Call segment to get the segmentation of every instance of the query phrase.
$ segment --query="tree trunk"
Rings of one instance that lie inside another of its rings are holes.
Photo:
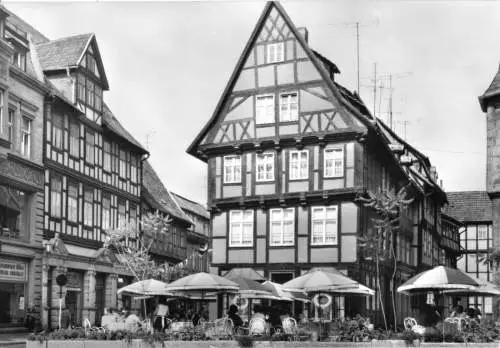
[[[394,331],[396,331],[397,325],[397,314],[395,300],[395,277],[397,269],[397,262],[394,247],[391,247],[394,260],[394,269],[391,280],[391,289],[392,301],[394,320],[394,328],[393,326]]]
[[[383,318],[384,322],[385,329],[387,332],[388,328],[387,325],[387,321],[384,307],[382,297],[382,293],[380,283],[380,272],[379,259],[377,254],[376,259],[376,270],[378,294],[379,302],[382,313]]]

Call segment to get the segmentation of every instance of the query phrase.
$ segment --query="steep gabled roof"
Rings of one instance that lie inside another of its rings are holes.
[[[50,41],[49,39],[28,23],[14,13],[10,11],[2,5],[0,5],[1,9],[8,14],[8,22],[12,24],[26,32],[29,33],[31,40],[35,45],[43,43]]]
[[[447,192],[448,199],[449,203],[444,210],[446,214],[461,222],[492,222],[492,203],[486,191],[459,191],[457,192]]]
[[[325,67],[324,57],[320,58],[309,46],[302,35],[298,31],[296,27],[282,6],[278,2],[272,1],[268,1],[243,51],[216,107],[214,112],[209,120],[187,149],[188,153],[203,160],[197,152],[197,148],[202,140],[216,122],[224,106],[226,100],[229,96],[240,73],[245,63],[245,61],[263,26],[270,11],[275,8],[287,24],[304,51],[327,85],[335,100],[344,106],[347,112],[349,112],[359,119],[367,128],[372,128],[374,119],[369,112],[365,114],[361,112],[358,108],[345,98],[329,75]]]
[[[486,112],[486,99],[493,96],[498,95],[500,94],[500,65],[499,68],[492,81],[487,89],[483,94],[483,95],[479,97],[480,106],[481,106],[483,112]]]
[[[111,131],[142,151],[144,153],[148,153],[148,151],[124,128],[106,104],[107,103],[103,103],[103,117],[102,122],[103,126]]]
[[[78,65],[80,58],[94,35],[93,33],[87,33],[74,36],[66,37],[40,44],[36,46],[41,65],[44,71],[58,70],[65,69],[69,67],[73,67]]]
[[[147,160],[143,162],[143,189],[146,190],[153,202],[153,207],[171,216],[171,217],[179,219],[190,224],[193,223],[189,217],[183,212],[168,190],[163,184],[159,177],[149,162]]]
[[[200,216],[207,219],[210,219],[210,215],[206,208],[201,204],[188,199],[175,193],[171,192],[173,196],[181,208],[192,213]]]
[[[58,39],[42,43],[36,46],[37,51],[42,68],[45,72],[61,70],[78,66],[84,58],[88,47],[92,45],[93,49],[96,51],[94,55],[95,57],[101,80],[102,80],[104,90],[108,90],[109,86],[95,37],[95,34],[91,33],[87,33]]]

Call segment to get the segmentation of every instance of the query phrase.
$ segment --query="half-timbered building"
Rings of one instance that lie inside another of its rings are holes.
[[[441,209],[446,200],[446,195],[437,183],[437,175],[428,158],[399,137],[379,120],[373,117],[355,92],[351,92],[337,82],[339,71],[336,65],[309,46],[307,29],[296,27],[279,3],[268,2],[247,43],[213,115],[188,149],[189,153],[208,164],[208,208],[211,213],[212,271],[222,274],[232,269],[251,267],[272,281],[285,282],[315,267],[334,267],[375,289],[375,265],[372,255],[367,255],[359,245],[357,237],[370,233],[374,213],[356,201],[356,197],[368,191],[397,191],[404,186],[408,186],[408,194],[415,199],[412,204],[401,211],[400,230],[393,242],[397,266],[395,282],[391,283],[394,261],[383,262],[381,282],[386,305],[390,303],[390,292],[418,271],[435,265],[446,259],[441,243]],[[375,299],[361,301],[337,297],[323,313],[327,321],[335,315],[369,314],[375,317],[381,311]],[[397,296],[398,314],[407,315],[412,310],[408,297]],[[458,251],[459,246],[454,236],[453,253]]]

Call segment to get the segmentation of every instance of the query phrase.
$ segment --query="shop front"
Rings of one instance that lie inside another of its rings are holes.
[[[26,307],[28,272],[28,262],[17,261],[1,258],[0,263],[0,327],[23,326],[26,313]]]

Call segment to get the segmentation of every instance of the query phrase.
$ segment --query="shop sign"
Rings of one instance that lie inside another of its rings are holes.
[[[22,262],[15,262],[3,260],[0,259],[0,280],[27,281],[27,264]]]

